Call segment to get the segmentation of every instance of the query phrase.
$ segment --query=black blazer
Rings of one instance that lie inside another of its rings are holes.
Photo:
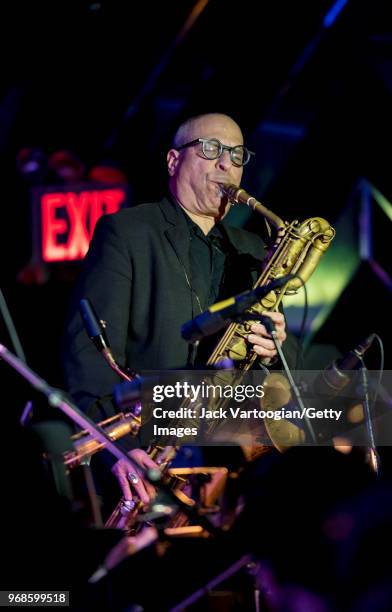
[[[85,410],[98,397],[107,396],[119,380],[90,341],[84,329],[78,308],[80,298],[90,299],[100,318],[106,321],[109,340],[115,356],[119,362],[137,370],[182,369],[186,367],[188,358],[188,345],[180,336],[181,325],[200,313],[190,286],[192,282],[189,257],[189,229],[183,212],[178,205],[168,198],[158,203],[144,204],[103,217],[98,221],[74,296],[66,331],[63,362],[66,387],[80,407]],[[265,256],[265,246],[258,236],[239,228],[229,227],[224,223],[224,231],[231,249],[229,272],[232,282],[227,285],[226,292],[232,295],[250,288],[259,275],[261,262]],[[104,414],[91,416],[102,419],[110,409],[105,408]]]

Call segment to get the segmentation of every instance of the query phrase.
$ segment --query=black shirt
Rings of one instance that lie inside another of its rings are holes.
[[[224,271],[227,254],[227,247],[225,237],[220,223],[218,223],[205,235],[199,226],[184,212],[187,222],[189,230],[191,275],[191,284],[201,313],[212,304],[217,301]]]

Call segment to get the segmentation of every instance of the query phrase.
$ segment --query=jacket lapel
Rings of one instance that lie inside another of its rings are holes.
[[[190,275],[189,238],[189,232],[185,217],[178,205],[173,202],[168,198],[163,199],[159,204],[162,214],[167,223],[167,227],[164,232],[167,239],[174,251],[180,263],[185,269],[189,277]]]
[[[192,317],[196,316],[200,311],[195,290],[193,286],[190,262],[189,244],[190,238],[188,225],[183,212],[178,205],[169,198],[165,198],[159,205],[163,216],[167,224],[167,228],[163,231],[170,246],[174,251],[184,274],[184,281],[189,289],[192,308]]]

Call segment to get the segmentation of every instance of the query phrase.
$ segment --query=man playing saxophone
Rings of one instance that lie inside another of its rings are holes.
[[[107,365],[89,341],[78,312],[80,298],[88,298],[107,325],[106,329],[114,354],[119,362],[138,371],[189,368],[200,362],[202,351],[197,355],[181,336],[181,325],[201,313],[214,302],[250,289],[258,277],[265,253],[265,245],[259,236],[238,228],[230,227],[224,219],[231,205],[221,190],[220,184],[240,185],[244,166],[250,161],[252,154],[245,146],[241,130],[235,121],[226,114],[212,113],[190,118],[178,128],[167,156],[168,189],[163,201],[139,205],[101,218],[97,224],[76,290],[67,328],[64,367],[67,387],[78,405],[98,421],[112,415],[115,410],[110,398],[111,390],[120,380]],[[153,494],[153,489],[136,470],[131,472],[125,462],[106,457],[107,465],[116,477],[126,500],[131,500],[135,491],[143,503],[147,503]],[[262,324],[254,321],[247,337],[248,346],[266,365],[277,359],[274,343]],[[285,345],[286,359],[293,361],[295,352],[294,340],[286,335],[284,315],[279,312],[266,312],[275,325],[279,342]],[[138,448],[132,448],[134,441],[129,438],[125,447],[137,464],[145,468],[156,465],[146,452]]]

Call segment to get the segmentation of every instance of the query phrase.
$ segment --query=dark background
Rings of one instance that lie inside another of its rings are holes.
[[[392,39],[386,1],[347,2],[330,27],[322,27],[333,1],[211,1],[203,4],[184,0],[167,3],[95,2],[80,2],[10,3],[3,11],[1,49],[3,69],[0,86],[0,151],[2,191],[2,287],[29,363],[52,384],[62,384],[58,355],[65,313],[77,266],[53,265],[44,283],[21,280],[20,273],[31,258],[30,191],[33,181],[20,173],[17,162],[22,148],[39,148],[47,158],[57,150],[69,150],[83,162],[85,178],[100,163],[119,168],[127,178],[133,204],[159,198],[166,182],[165,154],[175,127],[190,115],[214,111],[229,113],[241,124],[247,144],[257,155],[244,173],[243,186],[286,220],[320,215],[334,224],[348,203],[358,180],[364,177],[392,201],[390,162],[392,63]],[[364,261],[314,340],[345,352],[371,332],[378,332],[384,341],[386,354],[385,367],[391,367],[388,332],[391,296],[388,278],[384,284]],[[378,260],[387,272],[391,272],[388,248],[390,221],[385,215],[374,229]],[[370,367],[379,368],[379,352],[375,345],[369,352]],[[60,183],[48,171],[36,184]],[[188,28],[184,26],[196,6],[201,12]],[[247,220],[246,225],[258,232],[258,220]],[[1,340],[10,345],[5,329]]]
[[[79,265],[54,265],[46,270],[32,261],[31,188],[63,182],[48,165],[54,153],[64,150],[78,158],[81,178],[90,181],[93,170],[106,165],[120,171],[128,185],[131,204],[160,198],[166,182],[165,154],[177,124],[190,115],[214,111],[228,113],[241,124],[247,145],[257,154],[244,172],[243,186],[285,220],[322,216],[335,226],[346,213],[347,243],[354,235],[353,248],[359,258],[357,184],[363,178],[392,202],[391,154],[392,36],[386,0],[348,0],[329,28],[325,20],[334,0],[275,0],[136,2],[129,0],[26,2],[5,0],[0,9],[0,75],[1,285],[30,366],[52,385],[63,386],[59,352],[67,305]],[[282,454],[274,453],[252,464],[241,542],[248,542],[279,570],[278,580],[308,585],[316,592],[334,592],[337,602],[385,579],[388,601],[382,609],[371,590],[368,604],[354,609],[391,610],[390,577],[391,491],[392,462],[388,448],[380,449],[384,488],[369,491],[362,456],[324,455],[318,448],[309,462],[308,448]],[[72,578],[81,584],[102,559],[101,540],[88,541],[91,532],[79,534],[46,492],[47,474],[42,474],[42,450],[30,436],[30,429],[11,429],[29,398],[44,416],[56,416],[6,364],[1,362],[2,402],[2,460],[5,497],[2,542],[9,536],[3,588],[68,587]],[[391,267],[389,251],[391,219],[372,201],[374,257],[386,273],[383,281],[369,261],[362,262],[314,338],[308,365],[320,368],[340,352],[344,353],[373,331],[385,342],[385,369],[392,369],[390,345]],[[167,558],[155,568],[148,557],[144,574],[155,578],[146,596],[179,596],[180,587],[188,593],[194,590],[180,580],[211,569],[215,550],[202,549],[202,563],[189,565],[196,556],[188,542],[179,551],[178,569]],[[42,166],[34,177],[20,171],[24,150],[35,152]],[[325,530],[324,515],[339,498],[345,500],[342,514],[333,514]],[[369,367],[380,368],[380,353],[375,343],[365,356]],[[135,588],[124,590],[124,576],[120,576],[119,588],[106,591],[131,597]],[[358,531],[344,535],[347,514],[360,525]],[[0,316],[0,342],[14,348]],[[261,230],[260,219],[241,219],[253,231]],[[348,261],[342,256],[332,273],[344,272]],[[230,556],[220,547],[215,557],[229,563]],[[254,525],[263,525],[261,543],[253,532]],[[167,592],[167,578],[179,577],[175,587]],[[140,575],[141,561],[137,556],[135,575]],[[286,609],[292,609],[289,591]],[[363,496],[358,498],[360,476]],[[345,229],[338,238],[345,241]]]

